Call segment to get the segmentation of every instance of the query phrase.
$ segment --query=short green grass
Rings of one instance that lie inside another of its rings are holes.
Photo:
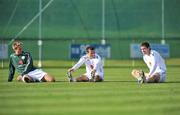
[[[7,82],[8,68],[0,69],[0,115],[176,115],[180,114],[180,60],[176,59],[172,60],[170,58],[167,62],[168,66],[167,77],[167,82],[163,83],[155,84],[156,83],[148,84],[137,84],[135,79],[132,78],[130,74],[132,68],[144,68],[146,72],[147,70],[146,66],[142,62],[136,61],[136,67],[130,67],[131,61],[108,61],[104,63],[108,66],[105,66],[105,81],[101,83],[71,83],[67,82],[66,76],[66,72],[68,67],[63,68],[58,66],[54,68],[47,67],[42,69],[56,77],[57,82],[53,83],[30,83],[28,84],[14,81],[9,83]],[[73,74],[76,76],[84,72],[84,68],[82,68]],[[44,63],[48,65],[54,61],[48,61]],[[67,62],[65,66],[71,65],[72,62]],[[61,64],[60,60],[57,64]]]

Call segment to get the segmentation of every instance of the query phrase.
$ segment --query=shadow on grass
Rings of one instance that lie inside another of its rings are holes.
[[[128,83],[132,82],[136,82],[137,81],[133,81],[123,80],[106,80],[102,82],[128,82]]]
[[[136,83],[137,81],[123,80],[106,80],[102,82],[95,82],[98,83],[108,82],[106,83],[110,82],[108,83],[114,83],[112,82],[116,83],[120,82],[118,83]],[[167,82],[159,83],[145,83],[148,84],[170,84],[173,83],[171,84],[176,83],[180,83],[180,81],[165,81]],[[70,81],[65,81],[61,80],[63,81],[58,80],[55,82],[54,83],[58,82],[59,83],[69,82]],[[46,82],[39,82],[42,83],[48,83]],[[52,81],[51,83],[53,83]],[[85,81],[84,83],[86,83]],[[87,83],[88,83],[88,82],[87,81]]]
[[[180,83],[180,81],[168,81],[163,83],[169,83],[167,84],[174,83]]]
[[[102,82],[137,82],[135,81],[131,81],[119,80],[106,80]],[[55,82],[70,82],[68,81],[63,81],[58,80],[58,81]],[[99,83],[103,83],[101,82],[96,82]],[[84,83],[86,83],[85,81]],[[87,83],[88,83],[88,82],[87,81]]]

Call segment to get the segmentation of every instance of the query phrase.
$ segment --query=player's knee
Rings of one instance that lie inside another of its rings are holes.
[[[137,71],[136,69],[133,69],[131,73],[132,76],[135,76]]]
[[[45,75],[42,81],[49,82],[55,82],[55,78],[49,75]]]

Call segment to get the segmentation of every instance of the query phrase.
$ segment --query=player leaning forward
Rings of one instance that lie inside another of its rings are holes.
[[[40,69],[35,68],[33,65],[33,61],[31,56],[29,52],[24,52],[23,49],[22,44],[23,46],[22,42],[16,41],[12,44],[12,47],[14,51],[14,53],[10,55],[9,71],[9,75],[8,80],[9,82],[12,81],[14,76],[15,70],[15,68],[20,75],[17,78],[18,81],[29,82],[53,82],[56,80],[51,76],[49,75],[45,72]]]
[[[96,55],[94,47],[90,46],[86,48],[86,54],[80,58],[80,59],[73,67],[68,70],[68,77],[70,82],[74,81],[81,82],[87,82],[91,81],[95,82],[99,82],[103,81],[104,77],[104,75],[103,66],[101,58],[97,53]],[[84,64],[85,62],[86,69],[86,73],[82,75],[81,75],[75,79],[73,79],[72,75],[70,74],[79,68],[82,64]]]
[[[142,42],[140,48],[141,51],[143,55],[143,59],[144,61],[147,65],[149,69],[149,73],[145,73],[141,70],[133,70],[132,73],[133,77],[137,78],[139,83],[154,83],[165,82],[166,76],[166,66],[164,60],[158,52],[154,50],[151,50],[150,45],[148,42]]]

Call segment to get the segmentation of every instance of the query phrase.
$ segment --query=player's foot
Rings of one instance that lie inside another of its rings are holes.
[[[32,80],[29,76],[25,75],[23,77],[23,82],[28,83],[32,82]]]
[[[69,82],[73,82],[74,81],[72,76],[71,73],[72,72],[67,72],[67,77],[69,81]]]
[[[94,82],[96,81],[92,78],[88,80],[90,81],[88,82]]]
[[[146,79],[144,72],[141,70],[139,74],[140,75],[138,79],[138,84],[140,84],[145,83]]]

